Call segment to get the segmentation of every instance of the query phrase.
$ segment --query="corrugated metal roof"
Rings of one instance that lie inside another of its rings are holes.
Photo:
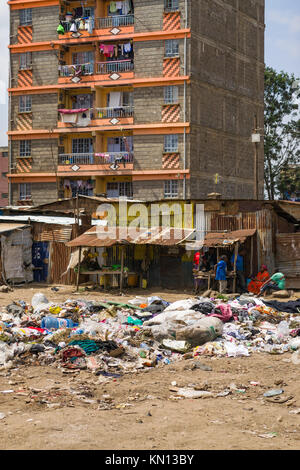
[[[248,237],[252,236],[256,233],[256,229],[250,229],[246,230],[240,230],[228,232],[218,233],[210,233],[206,234],[203,246],[212,247],[223,246],[231,245],[237,242],[244,243]]]
[[[195,230],[193,229],[177,229],[166,227],[157,227],[149,229],[142,228],[136,230],[127,228],[111,227],[107,230],[101,227],[93,227],[75,239],[67,243],[67,246],[72,247],[77,247],[81,246],[88,247],[107,247],[119,244],[133,244],[173,246],[182,243],[194,234]]]
[[[22,229],[30,226],[26,224],[10,223],[0,223],[0,233],[3,233],[13,231],[18,229]]]

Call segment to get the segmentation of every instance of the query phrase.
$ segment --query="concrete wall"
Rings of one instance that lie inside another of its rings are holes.
[[[190,64],[191,80],[191,151],[190,158],[191,180],[191,198],[204,197],[210,192],[218,192],[227,198],[252,198],[254,194],[254,145],[251,140],[255,114],[258,120],[258,127],[263,128],[264,58],[264,0],[241,2],[234,0],[193,0],[191,6],[192,35]],[[263,197],[263,145],[259,146],[259,170],[260,196]]]

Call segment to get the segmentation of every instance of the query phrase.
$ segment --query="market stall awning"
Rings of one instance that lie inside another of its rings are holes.
[[[166,227],[156,227],[148,229],[142,228],[134,228],[136,229],[125,227],[109,227],[94,226],[86,232],[68,243],[66,245],[70,247],[109,247],[114,245],[123,244],[150,245],[172,246],[181,244],[188,241],[195,231],[194,229],[181,229]]]
[[[257,229],[244,229],[246,230],[241,230],[229,232],[217,233],[210,233],[206,234],[203,244],[203,246],[210,247],[224,247],[229,245],[233,245],[238,242],[242,244],[246,241],[246,239],[255,235]]]

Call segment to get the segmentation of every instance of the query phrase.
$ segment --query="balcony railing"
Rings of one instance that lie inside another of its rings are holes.
[[[117,61],[108,61],[96,63],[97,64],[91,63],[79,64],[65,65],[59,66],[59,73],[60,77],[73,77],[85,75],[93,75],[96,68],[96,74],[100,74],[104,75],[107,74],[128,72],[134,70],[134,63],[130,58],[125,60]]]
[[[129,26],[134,24],[134,15],[122,15],[118,16],[114,16],[102,18],[97,18],[96,21],[97,27],[100,29],[110,28],[124,26]]]
[[[122,165],[126,168],[126,163],[133,163],[133,153],[129,152],[105,152],[103,153],[83,153],[61,154],[58,157],[58,165],[105,165],[118,164]]]
[[[94,72],[94,63],[86,63],[84,64],[80,64],[64,65],[59,67],[59,72],[61,77],[77,76],[84,75],[92,75]]]
[[[133,61],[129,59],[130,60],[112,61],[108,61],[96,63],[96,73],[99,74],[108,74],[115,73],[128,72],[133,70],[134,69],[134,65]]]
[[[121,106],[115,108],[111,107],[101,108],[95,108],[93,113],[94,119],[100,119],[105,118],[103,119],[117,118],[128,117],[132,117],[134,113],[134,107],[132,106]]]

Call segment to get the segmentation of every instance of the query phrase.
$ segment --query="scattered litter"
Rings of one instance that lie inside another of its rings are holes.
[[[270,390],[264,393],[264,397],[273,397],[281,394],[285,391],[282,389],[272,389],[274,390]]]

